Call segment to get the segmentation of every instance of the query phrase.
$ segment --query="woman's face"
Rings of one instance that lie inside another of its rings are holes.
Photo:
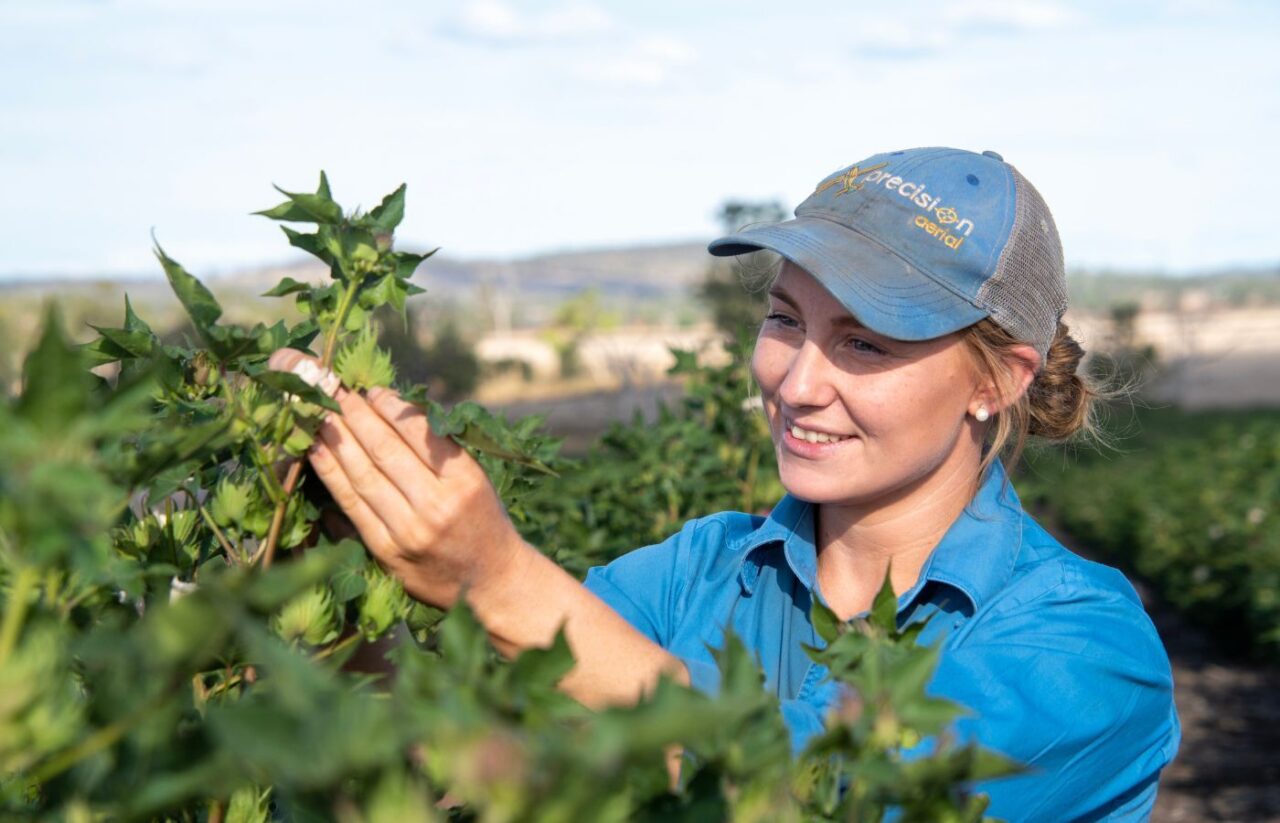
[[[973,361],[958,333],[919,343],[890,339],[864,328],[806,271],[787,261],[769,296],[769,311],[760,332],[752,363],[774,440],[782,484],[792,494],[809,502],[874,507],[929,488],[930,480],[950,475],[946,467],[975,474],[980,456],[980,432],[965,419],[986,396]]]

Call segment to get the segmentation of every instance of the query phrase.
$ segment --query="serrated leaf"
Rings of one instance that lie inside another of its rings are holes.
[[[139,358],[144,358],[150,355],[156,340],[153,334],[149,331],[145,332],[95,326],[90,325],[106,340],[113,344],[116,350],[123,354],[113,359],[124,359],[124,357]],[[92,343],[87,345],[86,349],[94,350]],[[100,346],[95,350],[102,351]]]
[[[378,347],[376,336],[371,328],[366,327],[335,356],[334,370],[345,385],[352,389],[367,390],[376,387],[389,387],[395,382],[395,372],[389,353]]]
[[[299,292],[306,291],[312,287],[309,283],[298,281],[290,277],[286,276],[274,287],[261,295],[269,297],[276,296],[283,296]]]
[[[897,598],[892,587],[891,569],[886,569],[885,577],[881,587],[874,600],[869,618],[870,623],[888,633],[896,633]]]
[[[402,252],[395,253],[395,275],[402,280],[408,280],[423,262],[439,251],[439,247],[423,254],[417,254]]]
[[[312,233],[305,233],[299,232],[287,226],[280,226],[291,245],[304,251],[318,258],[328,264],[332,264],[333,258],[327,249],[325,241],[320,232]],[[321,227],[322,232],[325,227]]]
[[[139,332],[148,334],[152,334],[152,330],[149,325],[136,315],[132,307],[127,293],[125,299],[125,314],[124,329],[129,332]]]
[[[212,294],[200,281],[167,255],[157,242],[154,251],[163,268],[175,294],[183,305],[196,328],[204,336],[208,337],[222,314],[222,309]]]
[[[288,200],[272,208],[253,213],[273,220],[293,222],[307,222],[319,224],[337,225],[343,222],[342,208],[326,194],[298,193],[289,192],[275,185],[276,190],[287,196]]]
[[[427,400],[425,407],[431,431],[439,435],[452,437],[458,443],[495,458],[523,465],[547,475],[558,477],[558,473],[539,458],[523,449],[512,431],[502,419],[473,401],[463,401],[447,412],[439,404]]]
[[[91,377],[79,352],[66,337],[59,312],[55,305],[51,304],[47,308],[40,339],[25,360],[23,370],[23,390],[16,409],[18,414],[40,430],[48,431],[62,429],[88,408],[92,389]]]
[[[406,184],[401,184],[395,191],[385,197],[378,206],[369,213],[368,220],[371,227],[378,231],[388,233],[393,232],[403,219],[405,207],[405,200]]]

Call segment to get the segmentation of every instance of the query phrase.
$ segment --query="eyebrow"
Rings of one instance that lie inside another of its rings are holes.
[[[860,322],[855,316],[849,314],[833,321],[833,325],[839,328],[847,327],[870,332],[875,332]],[[786,304],[799,313],[800,311],[798,304],[784,289],[778,286],[771,288],[768,294]]]

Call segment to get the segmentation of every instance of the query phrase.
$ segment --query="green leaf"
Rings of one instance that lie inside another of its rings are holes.
[[[53,303],[47,307],[40,339],[25,359],[23,371],[23,391],[17,406],[17,413],[39,429],[48,431],[64,429],[79,415],[88,410],[92,386],[91,376],[79,352],[66,337],[58,309]]]
[[[212,294],[202,283],[166,254],[157,242],[154,251],[162,266],[173,290],[184,307],[196,328],[205,338],[210,338],[217,321],[222,316],[222,309]]]
[[[368,216],[370,226],[377,231],[388,233],[393,232],[403,219],[405,207],[405,198],[406,186],[402,183],[395,191],[385,197],[378,206],[371,211]]]
[[[297,281],[290,277],[286,276],[274,287],[261,295],[269,297],[276,296],[282,296],[305,291],[312,287],[309,283]]]
[[[341,413],[341,408],[337,402],[320,388],[307,383],[298,375],[291,372],[274,371],[262,367],[245,370],[251,379],[277,391],[294,395],[306,402],[315,404],[331,411]]]
[[[125,297],[126,306],[124,327],[125,331],[132,332],[139,332],[147,334],[152,334],[152,329],[134,313],[127,293]]]
[[[322,169],[319,174],[319,182],[315,194],[319,197],[332,200],[329,181],[325,172]]]
[[[320,232],[310,234],[299,232],[287,226],[280,226],[292,246],[303,250],[328,264],[332,265],[333,257],[327,248],[326,243]],[[322,232],[325,227],[321,227]]]
[[[412,276],[421,263],[435,254],[440,248],[436,248],[424,254],[417,254],[402,252],[394,253],[395,265],[395,276],[403,280],[407,280]]]
[[[156,341],[155,336],[149,330],[145,332],[95,326],[91,325],[113,347],[105,347],[97,341],[86,345],[87,350],[95,352],[117,351],[121,354],[111,359],[115,360],[127,358],[145,358],[150,356]]]
[[[473,401],[463,401],[447,412],[439,404],[427,400],[425,407],[431,431],[439,435],[452,437],[458,443],[495,458],[525,466],[541,473],[555,477],[559,474],[538,457],[523,448],[519,438],[504,420]]]
[[[339,352],[334,361],[334,370],[345,385],[352,389],[365,390],[377,387],[389,387],[395,382],[395,371],[389,354],[377,346],[377,339],[372,329],[366,326],[362,331]]]
[[[832,610],[820,601],[815,595],[812,599],[810,615],[812,624],[820,637],[828,644],[832,643],[841,633],[842,622]]]
[[[273,220],[293,222],[307,222],[319,224],[336,225],[341,224],[343,220],[342,208],[326,193],[291,193],[278,186],[274,187],[289,199],[275,207],[253,213]],[[327,181],[322,188],[327,191]]]
[[[563,629],[556,634],[551,646],[547,648],[530,648],[522,652],[513,663],[513,678],[522,685],[554,688],[565,675],[573,668],[575,661]]]
[[[289,347],[304,351],[308,350],[309,345],[319,333],[319,326],[313,318],[308,318],[292,328],[288,332],[285,345]]]
[[[891,569],[887,569],[882,585],[873,602],[869,622],[873,625],[891,634],[896,632],[897,598],[892,587]]]

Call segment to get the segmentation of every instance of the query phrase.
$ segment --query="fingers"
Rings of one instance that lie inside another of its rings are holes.
[[[274,371],[292,371],[296,364],[305,359],[314,361],[317,359],[304,352],[290,348],[281,348],[272,353],[268,361],[268,368]]]
[[[449,462],[465,456],[465,451],[450,438],[436,435],[430,430],[427,417],[423,410],[405,401],[394,391],[378,388],[370,391],[367,398],[368,404],[377,414],[397,431],[402,439],[414,452],[420,460],[438,474],[447,470]]]
[[[343,411],[341,424],[332,426],[333,430],[350,434],[362,449],[368,462],[393,484],[416,511],[421,511],[440,491],[439,481],[432,469],[405,441],[397,430],[370,407],[369,403],[356,392],[339,392],[338,399]],[[343,465],[349,470],[363,470],[364,465],[344,460]],[[330,415],[320,429],[322,436],[336,416]],[[357,461],[360,456],[353,455],[352,460]],[[363,492],[362,486],[357,482],[357,488]]]
[[[394,550],[394,544],[384,523],[365,502],[352,485],[333,452],[323,441],[317,441],[309,453],[309,459],[314,471],[328,489],[334,500],[352,522],[368,547],[380,556]]]
[[[384,534],[390,538],[384,550],[393,551],[396,545],[412,546],[421,541],[421,536],[414,532],[418,520],[415,508],[370,456],[341,416],[331,414],[319,429],[320,439],[312,451],[312,463],[338,504],[349,516],[367,540]],[[366,533],[365,523],[371,525],[374,520],[382,527]],[[432,474],[420,467],[416,476],[421,479]],[[402,445],[403,452],[410,454],[409,450]]]

